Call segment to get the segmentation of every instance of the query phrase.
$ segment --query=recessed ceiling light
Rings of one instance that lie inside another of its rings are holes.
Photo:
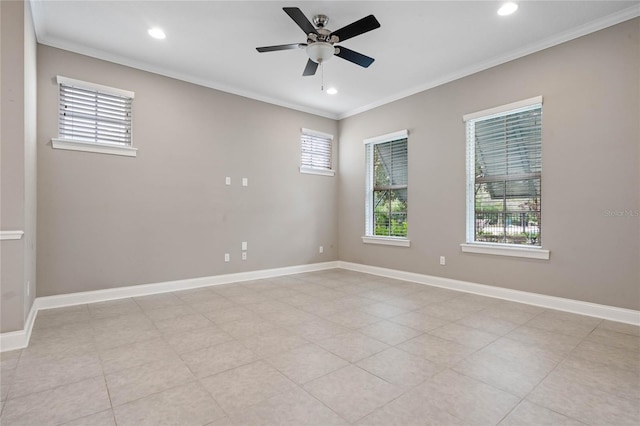
[[[513,2],[507,2],[502,5],[499,9],[497,13],[501,16],[506,16],[511,14],[515,12],[518,8],[518,4],[517,4]]]
[[[153,27],[148,30],[148,34],[153,38],[161,40],[166,38],[166,36],[165,32],[161,29],[157,27]]]
[[[338,93],[338,90],[336,88],[332,87],[330,88],[328,88],[326,92],[330,95],[334,95]]]

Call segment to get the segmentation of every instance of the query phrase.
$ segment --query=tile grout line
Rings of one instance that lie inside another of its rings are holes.
[[[0,410],[0,418],[4,414],[4,410],[8,401],[9,401],[14,384],[15,378],[20,361],[22,358],[24,349],[19,349],[20,352],[16,361],[16,365],[13,369],[14,371],[12,376],[10,380],[9,388],[6,395],[4,400],[2,402],[2,406]]]
[[[90,320],[91,327],[93,331],[92,336],[92,340],[93,340],[100,364],[103,376],[103,379],[108,398],[112,417],[113,417],[114,423],[117,426],[117,420],[116,420],[114,408],[111,396],[111,392],[109,388],[107,380],[102,357],[101,353],[98,349],[97,341],[95,339],[96,332],[92,318]],[[91,315],[89,311],[90,319]]]
[[[473,377],[453,369],[451,368],[467,360],[468,358],[497,341],[507,336],[511,332],[509,332],[504,335],[500,336],[496,339],[490,342],[451,365],[446,368],[449,369],[470,379],[475,380],[485,385],[513,396],[519,399],[518,403],[514,404],[509,411],[505,413],[503,417],[495,424],[498,425],[506,418],[526,399],[526,395],[523,397],[513,394],[512,392],[505,389],[499,388],[492,384],[485,382],[484,380]],[[529,320],[515,328],[515,330],[521,327],[546,311],[546,309],[537,314]],[[527,394],[527,395],[533,391],[537,385]],[[456,416],[452,413],[447,411],[452,415]],[[540,384],[544,378],[539,382]],[[473,313],[469,315],[467,316],[473,315]]]
[[[534,404],[556,413],[573,420],[583,423],[569,415],[556,411],[551,408],[540,405],[528,400],[528,396],[532,394],[558,367],[561,363],[565,361],[574,350],[595,330],[596,326],[588,335],[584,337],[565,355],[563,355],[561,359],[555,363],[554,367],[540,380],[538,382],[527,394],[522,397],[519,403],[510,410],[509,414],[518,406],[524,401]],[[547,310],[545,310],[530,320],[530,321],[536,318],[540,315]],[[501,421],[509,415],[507,414]]]
[[[303,386],[299,386],[302,391],[307,395],[328,409],[341,419],[345,421],[346,423],[351,425],[352,424],[356,422],[351,422],[346,419],[341,415],[334,410],[321,400],[317,398],[312,394],[306,390]],[[342,368],[346,368],[346,365],[345,367]],[[334,370],[337,371],[339,370]]]
[[[149,341],[157,338],[170,347],[172,352],[178,357],[182,363],[187,368],[194,378],[190,383],[197,383],[206,390],[201,381],[205,379],[240,367],[259,362],[264,362],[282,374],[296,385],[292,389],[298,388],[330,410],[338,416],[338,418],[344,419],[342,416],[329,407],[323,402],[308,392],[303,386],[306,383],[319,379],[348,366],[354,366],[363,371],[383,381],[401,389],[401,385],[396,385],[381,377],[374,373],[368,371],[357,365],[361,360],[351,362],[330,351],[325,349],[317,344],[316,341],[309,341],[303,336],[289,330],[290,324],[288,327],[277,322],[274,330],[282,330],[298,337],[307,342],[306,344],[314,345],[331,354],[347,362],[347,365],[331,372],[326,373],[321,376],[308,381],[303,384],[299,384],[290,379],[281,371],[276,367],[270,364],[267,360],[270,355],[263,356],[256,353],[241,342],[242,339],[233,337],[230,341],[210,345],[203,349],[214,347],[225,343],[236,342],[249,351],[258,357],[258,358],[246,363],[241,364],[202,378],[197,377],[181,356],[185,355],[177,353],[176,349],[168,343],[166,335],[158,327],[153,319],[149,315],[147,310],[143,309],[141,304],[132,297],[134,303],[140,310],[143,315],[153,324],[154,328],[159,334],[159,336],[129,343],[122,344],[112,348],[107,348],[103,350],[98,348],[96,337],[96,330],[94,320],[98,319],[90,317],[91,330],[93,330],[92,343],[98,355],[98,359],[101,366],[102,374],[115,423],[115,414],[110,390],[108,385],[104,368],[103,360],[101,355],[104,350],[109,350],[123,347],[129,345]],[[395,317],[418,311],[429,305],[427,304],[406,312],[400,313],[387,318],[382,318],[372,315],[378,319],[373,323],[360,327],[355,328],[347,327],[345,333],[358,333],[385,344],[388,348],[365,357],[364,359],[374,356],[390,348],[395,348],[404,352],[410,355],[414,355],[396,347],[409,340],[428,334],[432,336],[429,332],[447,326],[445,325],[455,324],[462,319],[482,311],[488,307],[484,307],[477,311],[471,312],[467,314],[459,320],[451,321],[447,320],[447,324],[442,325],[426,332],[391,321]],[[371,336],[362,333],[361,329],[365,327],[383,322],[388,321],[399,326],[409,328],[420,333],[420,334],[395,345],[390,345],[383,341]],[[558,367],[564,362],[576,351],[577,347],[581,344],[599,328],[603,322],[601,319],[598,325],[594,326],[590,332],[579,340],[577,344],[565,354],[562,354],[560,358],[538,383],[524,396],[520,397],[519,401],[499,420],[502,421],[507,417],[533,392],[554,372],[557,371]],[[555,311],[551,309],[545,309],[536,314],[525,322],[519,325],[505,334],[497,335],[495,339],[476,349],[463,357],[462,359],[447,367],[447,369],[453,369],[454,366],[464,361],[474,354],[482,350],[488,346],[503,338],[510,340],[507,336],[514,331],[525,326],[535,319],[547,312]],[[335,299],[348,298],[361,298],[371,300],[372,304],[381,303],[385,304],[385,301],[371,298],[362,294],[373,290],[368,290],[356,293],[342,292],[342,295],[331,299],[325,299],[315,294],[322,294],[322,290],[317,292],[301,293],[310,297],[318,299],[318,303],[329,303]],[[396,397],[371,411],[355,421],[356,422],[383,407],[391,403],[421,385],[431,380],[433,376],[442,372],[442,370],[429,377],[420,383],[408,388],[402,388],[402,392]],[[286,302],[281,302],[287,305],[290,305],[291,309],[299,310],[308,313],[316,318],[308,321],[327,321],[342,327],[345,327],[329,319],[327,317],[318,315],[312,312],[308,312],[299,306],[290,304]],[[173,389],[186,385],[183,383],[136,399],[135,401]],[[266,302],[275,301],[280,301],[291,296],[291,295],[277,297],[264,296],[267,298]],[[150,311],[182,305],[189,306],[192,304],[182,301],[181,303],[172,304],[171,306],[164,306],[153,309]],[[305,281],[313,285],[319,285],[329,290],[340,291],[335,287],[331,287],[323,286],[320,282],[314,281]],[[447,301],[456,299],[467,294],[463,292],[459,292],[460,294],[450,299],[431,303],[434,305],[447,302]],[[463,373],[457,373],[484,384],[490,387],[502,390],[490,384],[478,379],[468,376]],[[344,310],[350,312],[362,312],[363,306],[357,306]],[[404,298],[410,298],[412,294],[418,291],[400,295],[393,295],[393,297]],[[237,307],[248,309],[247,306],[254,303],[237,303]],[[564,334],[536,327],[532,328],[559,335]],[[213,321],[208,319],[202,312],[195,312],[196,314],[204,316],[210,321],[213,326],[218,327],[218,324]],[[246,339],[262,335],[262,332],[243,337],[243,339]],[[114,318],[129,314],[127,312],[114,316],[109,316],[103,319]],[[2,415],[6,405],[10,395],[8,394],[6,399],[3,403],[2,408]],[[24,354],[21,350],[18,356],[17,367]],[[280,350],[274,356],[294,349],[296,348]],[[264,319],[264,313],[262,314],[252,311],[257,317]],[[208,326],[198,327],[194,328],[190,328],[186,331],[199,330]],[[472,329],[487,333],[489,331],[479,328],[468,327]],[[42,391],[40,392],[45,392],[71,383],[65,383],[56,387]],[[265,289],[261,290],[254,290],[254,292],[260,293],[271,289]],[[399,309],[405,309],[398,306],[387,303],[387,305],[395,307]],[[299,284],[297,283],[290,287],[281,287],[294,289]],[[230,418],[226,410],[220,407],[223,413],[227,413],[227,417]],[[233,301],[224,296],[217,294],[217,296]],[[545,406],[544,408],[554,412],[558,412]],[[351,282],[343,281],[349,285],[355,285]],[[452,342],[460,344],[454,340],[444,339]],[[447,412],[457,418],[459,418],[448,410]],[[211,397],[217,403],[216,399],[208,392]],[[184,330],[180,330],[175,332],[180,334]],[[464,324],[458,324],[459,326],[466,327]],[[149,363],[146,362],[140,365],[145,365]],[[245,287],[251,290],[247,284]],[[78,381],[88,380],[86,378]],[[442,338],[439,335],[434,337]],[[530,404],[539,405],[532,402]],[[519,342],[528,345],[528,343]],[[192,352],[194,352],[202,349],[198,349]],[[269,398],[260,401],[260,403]],[[12,391],[10,386],[9,392]],[[502,391],[505,392],[512,394],[507,391]],[[78,383],[75,380],[73,383]],[[280,392],[277,395],[284,393]],[[240,283],[242,286],[244,283]],[[630,399],[625,397],[624,399]],[[88,417],[89,415],[82,417]],[[572,417],[566,416],[572,419]]]

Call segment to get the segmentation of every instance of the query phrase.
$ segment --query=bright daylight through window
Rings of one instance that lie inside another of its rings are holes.
[[[486,243],[535,247],[541,246],[542,224],[541,197],[541,177],[542,169],[541,142],[542,120],[542,98],[534,98],[529,100],[465,116],[467,139],[467,243]]]
[[[407,238],[408,174],[408,142],[406,130],[396,133],[371,139],[365,140],[367,173],[366,190],[366,236],[373,237],[386,237]]]

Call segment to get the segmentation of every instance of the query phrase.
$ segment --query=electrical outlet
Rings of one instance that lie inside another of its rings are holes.
[[[242,260],[245,261],[247,260],[247,252],[242,252],[241,257]]]
[[[445,256],[440,256],[440,265],[445,265],[446,263],[446,261]]]
[[[247,242],[245,241],[246,242],[242,242],[241,247],[242,251],[246,251],[247,249]]]
[[[324,251],[323,246],[319,246],[319,253],[323,253]]]
[[[229,253],[225,253],[224,257],[224,261],[227,262],[231,261],[230,260],[230,255]]]

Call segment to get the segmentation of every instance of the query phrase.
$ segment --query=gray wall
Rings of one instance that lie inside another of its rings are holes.
[[[23,59],[24,49],[23,19],[24,13],[23,4],[16,2],[0,2],[1,57],[0,86],[1,122],[0,217],[0,224],[3,231],[24,229],[24,128],[23,124],[24,120],[24,63]],[[24,270],[24,238],[19,240],[3,240],[0,244],[0,280],[1,294],[0,331],[5,332],[23,329],[24,305],[23,278]]]
[[[639,310],[640,218],[606,216],[606,211],[640,210],[639,20],[636,19],[340,121],[320,118],[44,46],[38,50],[38,296],[42,296],[293,265],[338,259]],[[465,145],[462,115],[538,95],[544,96],[543,147],[543,246],[551,251],[551,260],[543,261],[461,253],[459,245],[465,238]],[[57,74],[135,91],[134,144],[140,150],[137,158],[53,150],[49,141],[57,133]],[[360,240],[364,230],[364,138],[409,128],[409,232],[412,248],[364,245]],[[338,176],[334,178],[298,174],[300,126],[339,135]],[[249,261],[240,262],[240,241],[249,241]],[[241,177],[249,177],[249,188],[239,186]],[[223,263],[224,252],[232,253],[232,263]],[[438,266],[439,255],[447,256],[447,266]],[[232,186],[224,186],[224,176],[232,176]],[[318,254],[318,245],[326,247],[323,255]]]
[[[337,123],[332,120],[275,106],[57,49],[40,45],[38,49],[38,296],[59,294],[336,260],[338,256],[337,235],[337,178],[298,173],[300,128],[304,127],[337,135]],[[139,150],[136,158],[52,149],[50,139],[57,136],[57,95],[56,74],[134,91],[133,120],[134,145]],[[248,241],[248,261],[240,261],[241,241]],[[231,252],[231,262],[224,263],[224,252]],[[249,187],[240,186],[242,177],[249,178]],[[232,186],[225,186],[225,176],[232,177]],[[319,245],[324,245],[324,254],[317,253]]]
[[[628,308],[640,309],[640,216],[639,177],[640,115],[640,20],[636,19],[345,119],[340,122],[339,243],[341,260]],[[551,259],[546,261],[462,253],[459,245],[465,241],[465,132],[462,115],[532,97],[543,95],[543,246],[551,251]],[[360,241],[364,231],[364,138],[409,128],[409,233],[411,248],[366,245]],[[615,217],[607,216],[606,211],[632,210],[637,216]],[[447,266],[438,265],[440,255],[446,256]]]
[[[24,108],[24,141],[25,187],[24,254],[24,265],[25,307],[25,321],[36,296],[36,258],[37,194],[37,86],[37,42],[31,12],[31,2],[24,2],[25,6],[24,33],[25,38],[24,61]]]
[[[0,230],[23,230],[25,235],[19,240],[5,240],[0,243],[0,312],[0,332],[22,330],[35,296],[35,216],[36,180],[35,134],[36,124],[35,106],[36,86],[35,37],[28,3],[18,2],[0,2],[1,28],[1,125]]]

